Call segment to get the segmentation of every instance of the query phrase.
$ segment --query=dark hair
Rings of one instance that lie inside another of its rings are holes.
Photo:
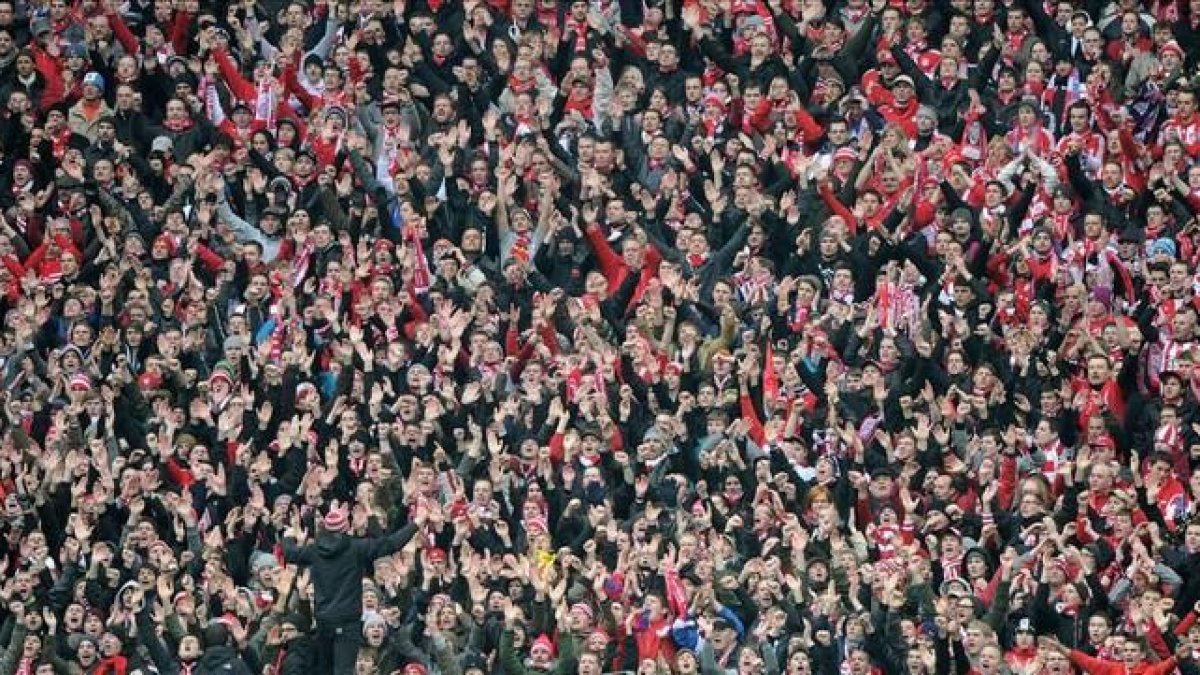
[[[224,623],[216,622],[212,622],[204,629],[201,641],[206,649],[216,646],[226,645],[229,641],[229,629]]]

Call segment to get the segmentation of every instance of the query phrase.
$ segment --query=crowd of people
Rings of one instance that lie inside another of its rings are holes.
[[[1200,0],[0,0],[0,675],[394,675],[944,675],[1200,673],[1200,194]]]

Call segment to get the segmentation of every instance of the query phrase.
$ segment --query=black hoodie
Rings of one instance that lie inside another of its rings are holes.
[[[417,531],[417,525],[409,524],[386,537],[374,539],[351,537],[343,534],[324,532],[319,533],[314,544],[298,547],[293,539],[285,539],[283,543],[286,562],[310,566],[315,594],[315,618],[319,624],[342,624],[361,620],[362,611],[362,580],[376,559],[396,552],[409,542]]]
[[[251,670],[242,660],[235,649],[227,645],[218,645],[207,648],[197,663],[197,667],[194,671],[195,675],[253,675]]]

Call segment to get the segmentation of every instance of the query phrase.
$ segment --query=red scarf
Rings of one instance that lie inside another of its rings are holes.
[[[712,139],[716,137],[720,131],[724,120],[720,119],[706,117],[702,119],[705,129],[705,138]]]
[[[962,570],[963,554],[955,556],[949,556],[943,555],[941,558],[941,564],[943,572],[943,578],[946,580],[952,580],[962,578]]]
[[[578,96],[572,92],[568,97],[564,105],[564,110],[568,113],[572,111],[578,111],[585,119],[591,119],[593,112],[593,98],[590,92],[584,96]]]
[[[509,76],[508,84],[513,93],[516,94],[531,92],[536,88],[536,78],[530,78],[524,79],[518,78],[515,74]]]
[[[167,119],[162,122],[164,128],[173,133],[182,133],[191,129],[195,123],[191,118],[185,118],[181,120],[177,120]]]
[[[1053,236],[1056,241],[1061,243],[1068,244],[1074,241],[1074,224],[1072,221],[1074,213],[1073,212],[1060,213],[1056,212],[1051,216],[1052,230]]]
[[[588,27],[586,23],[578,23],[574,21],[569,21],[566,26],[566,31],[574,31],[574,53],[587,53],[587,41]]]
[[[1038,445],[1037,449],[1041,451],[1043,455],[1042,469],[1043,475],[1053,483],[1059,478],[1058,473],[1059,468],[1068,458],[1063,445],[1060,440],[1056,439],[1044,447]]]
[[[61,160],[68,148],[72,133],[69,127],[64,127],[60,133],[51,136],[52,148],[52,153],[57,160]]]
[[[858,24],[864,19],[869,9],[866,5],[865,5],[860,8],[856,9],[849,7],[843,7],[841,11],[845,19],[852,24]]]
[[[428,264],[428,259],[425,254],[421,238],[417,236],[412,228],[407,228],[405,237],[413,247],[414,258],[415,262],[414,267],[413,286],[411,290],[422,295],[428,291],[431,276]]]
[[[128,662],[127,658],[121,655],[102,659],[101,660],[94,675],[127,675],[128,667]]]

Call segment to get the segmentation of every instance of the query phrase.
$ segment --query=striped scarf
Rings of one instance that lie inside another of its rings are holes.
[[[254,110],[255,120],[265,123],[268,128],[273,127],[276,104],[275,96],[270,81],[264,80],[258,84]]]
[[[830,299],[837,302],[842,302],[848,304],[852,304],[854,300],[854,289],[852,288],[842,290],[836,289],[831,289],[830,294]]]
[[[910,333],[919,319],[920,300],[911,285],[897,282],[888,281],[879,286],[876,299],[877,307],[877,314],[880,318],[880,324],[883,329],[894,328],[899,331]]]
[[[876,526],[871,536],[873,542],[879,552],[880,558],[884,560],[894,557],[898,552],[900,546],[904,544],[904,540],[902,536],[901,530],[897,525],[884,525]]]
[[[518,232],[514,232],[515,240],[510,253],[511,257],[522,262],[529,262],[531,257],[532,239],[528,230]]]
[[[270,358],[272,363],[279,363],[282,357],[288,333],[288,324],[280,317],[276,317],[273,329],[269,338],[270,342]]]
[[[1174,424],[1161,424],[1155,433],[1155,449],[1162,448],[1169,452],[1174,456],[1183,451],[1183,438],[1178,427]]]
[[[735,275],[734,280],[738,287],[739,293],[743,301],[749,304],[758,304],[767,300],[769,288],[775,284],[769,275],[748,274],[743,272]]]
[[[1155,373],[1161,373],[1168,370],[1178,370],[1180,365],[1180,360],[1183,355],[1188,352],[1195,346],[1193,341],[1177,341],[1173,339],[1164,339],[1162,346],[1162,359]]]
[[[1042,469],[1043,475],[1052,482],[1057,478],[1059,468],[1067,459],[1064,447],[1060,440],[1056,440],[1044,447],[1039,448],[1043,454]]]
[[[307,237],[292,261],[292,279],[294,288],[299,288],[307,275],[315,250],[315,243],[311,237]]]
[[[413,289],[415,293],[424,294],[428,291],[430,283],[431,275],[421,239],[410,230],[405,234],[413,246],[414,264]]]
[[[791,316],[790,327],[795,332],[801,331],[808,322],[809,317],[811,313],[811,307],[803,305],[797,296]]]
[[[943,579],[946,581],[956,580],[962,578],[962,566],[964,555],[960,554],[951,556],[944,555],[940,558],[943,574]]]

